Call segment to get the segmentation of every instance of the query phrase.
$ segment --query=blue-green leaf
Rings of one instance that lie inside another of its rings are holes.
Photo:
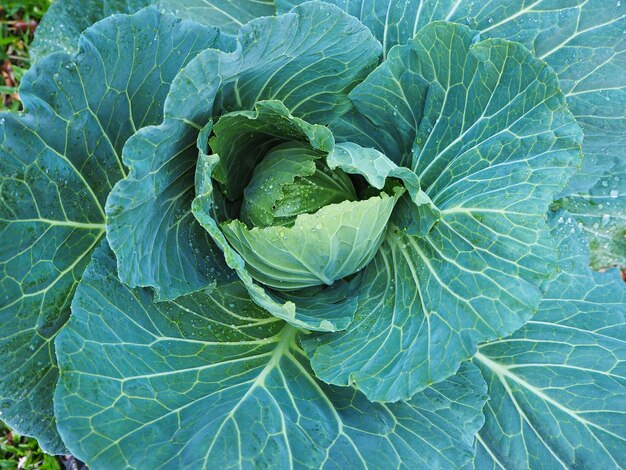
[[[390,401],[408,398],[427,385],[454,374],[460,363],[473,355],[479,342],[508,335],[523,325],[538,308],[544,285],[553,273],[556,262],[553,243],[544,218],[549,204],[579,165],[581,132],[568,110],[554,73],[521,45],[502,40],[475,41],[476,33],[461,25],[441,22],[424,27],[410,44],[390,51],[388,62],[399,56],[411,56],[411,72],[429,83],[422,119],[417,128],[417,143],[412,156],[421,187],[441,212],[439,220],[425,237],[414,237],[392,224],[378,256],[366,270],[354,323],[344,332],[307,339],[305,345],[312,355],[312,366],[320,378],[334,384],[356,384],[370,399]],[[358,88],[378,97],[387,96],[385,87],[369,85],[370,76]]]
[[[37,28],[35,39],[28,50],[32,61],[37,61],[49,54],[56,52],[65,52],[73,55],[78,52],[80,35],[88,28],[97,22],[111,15],[118,14],[132,14],[143,8],[154,4],[156,0],[91,0],[87,2],[80,0],[56,0],[49,8]]]
[[[158,0],[152,0],[166,11],[184,19],[193,20],[200,23],[218,27],[224,32],[236,34],[241,26],[258,17],[273,16],[276,12],[273,0]]]
[[[603,269],[613,266],[626,267],[626,159],[622,159],[610,170],[606,172],[597,184],[586,193],[569,196],[558,201],[554,204],[554,208],[562,208],[568,211],[578,221],[589,241],[591,258],[590,263],[593,269]]]
[[[162,12],[172,14],[177,17],[213,27],[218,27],[223,33],[236,33],[241,26],[256,17],[275,15],[275,8],[272,0],[215,0],[209,1],[201,0],[56,0],[47,11],[37,29],[35,38],[29,50],[32,61],[37,61],[49,54],[60,51],[72,54],[77,52],[80,35],[89,27],[99,21],[116,14],[131,14],[149,6],[159,7]]]
[[[331,168],[340,168],[346,173],[363,176],[373,188],[382,189],[390,177],[401,180],[408,193],[403,205],[406,216],[402,218],[400,226],[412,235],[423,236],[427,234],[440,217],[439,211],[425,192],[421,190],[418,177],[414,172],[405,167],[399,167],[389,158],[374,148],[364,148],[352,142],[344,142],[336,145],[332,152],[328,155],[327,162]]]
[[[209,122],[227,111],[252,109],[258,101],[272,99],[281,100],[292,115],[313,123],[326,123],[350,106],[347,94],[354,84],[362,80],[378,62],[381,47],[367,29],[335,7],[321,2],[309,2],[282,16],[254,20],[240,29],[237,50],[231,54],[209,49],[201,54],[182,71],[173,84],[165,109],[165,120],[160,126],[141,130],[131,139],[125,149],[124,160],[130,168],[130,176],[116,185],[107,203],[108,219],[107,236],[120,262],[120,278],[132,286],[154,286],[161,299],[171,299],[206,286],[212,281],[211,247],[202,228],[192,219],[190,201],[194,195],[193,171],[197,161],[196,138],[201,150],[207,153]],[[181,222],[180,230],[171,230]],[[199,134],[204,127],[206,135]]]
[[[0,410],[3,419],[20,433],[37,437],[45,450],[52,453],[65,450],[56,431],[52,409],[52,393],[57,377],[53,340],[69,315],[70,301],[94,247],[105,232],[104,204],[112,186],[126,174],[121,159],[122,148],[130,135],[139,127],[162,120],[162,105],[172,79],[180,68],[199,51],[214,44],[220,35],[216,30],[189,23],[177,23],[173,17],[163,17],[155,10],[145,10],[133,16],[116,16],[99,23],[85,32],[79,43],[80,52],[75,56],[59,53],[41,61],[25,76],[20,93],[26,110],[24,115],[0,114],[0,323]],[[181,54],[158,54],[162,43],[174,44]]]
[[[483,423],[481,409],[485,402],[485,386],[477,369],[466,362],[457,375],[425,390],[410,401],[391,404],[371,404],[355,389],[329,386],[315,379],[297,340],[298,330],[267,314],[251,302],[238,278],[220,278],[214,290],[194,293],[171,302],[154,303],[149,289],[130,289],[118,281],[113,253],[105,246],[97,250],[74,299],[72,319],[57,340],[61,377],[55,398],[60,430],[71,451],[95,470],[115,468],[324,468],[386,469],[392,467],[457,468],[470,461],[474,434]]]
[[[375,37],[382,42],[385,55],[397,44],[405,44],[424,26],[438,20],[458,22],[478,31],[483,38],[503,38],[522,43],[555,70],[570,108],[585,132],[584,151],[586,157],[580,174],[572,179],[563,195],[587,191],[614,163],[615,159],[626,159],[626,115],[623,104],[626,98],[626,51],[624,47],[624,31],[626,27],[626,2],[615,0],[517,0],[513,1],[491,0],[327,0],[354,16],[371,29]],[[303,0],[275,0],[280,13]],[[402,75],[402,81],[414,81],[410,76]],[[358,125],[357,131],[368,126],[366,122]],[[353,116],[352,123],[360,119]]]
[[[488,465],[499,468],[623,468],[626,464],[626,331],[626,288],[618,270],[594,274],[588,267],[588,252],[583,235],[567,213],[557,213],[553,218],[555,235],[559,240],[561,274],[550,284],[539,311],[527,325],[510,337],[482,345],[474,360],[488,382],[490,399],[485,408],[486,422],[479,435],[476,468],[484,468]]]

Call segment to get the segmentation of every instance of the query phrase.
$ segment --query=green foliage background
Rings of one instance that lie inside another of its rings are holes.
[[[30,65],[28,49],[33,39],[33,31],[37,24],[52,2],[52,0],[3,0],[0,6],[0,26],[1,30],[0,43],[0,67],[3,73],[0,77],[0,110],[10,109],[17,110],[22,106],[16,96],[21,78]]]

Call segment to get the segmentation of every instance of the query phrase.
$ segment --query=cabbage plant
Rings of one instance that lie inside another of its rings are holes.
[[[101,1],[57,0],[41,24],[33,52],[36,63],[21,83],[22,114],[0,114],[0,418],[23,434],[34,436],[48,453],[71,452],[94,468],[623,468],[626,464],[626,290],[618,268],[625,266],[626,193],[625,54],[626,3],[585,0],[550,1],[290,0],[171,0]]]

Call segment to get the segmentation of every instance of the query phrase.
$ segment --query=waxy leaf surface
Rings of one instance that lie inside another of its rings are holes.
[[[203,52],[182,71],[173,85],[165,107],[165,120],[160,126],[140,130],[126,145],[124,158],[130,169],[130,176],[117,184],[107,202],[109,220],[107,231],[108,239],[119,260],[121,279],[132,286],[154,286],[160,299],[170,299],[209,286],[219,268],[214,246],[206,240],[208,234],[193,218],[190,201],[197,195],[194,212],[211,219],[203,223],[206,227],[211,225],[214,202],[209,179],[204,187],[194,187],[194,174],[198,161],[198,148],[207,157],[210,122],[229,110],[251,110],[261,100],[280,100],[293,116],[314,124],[328,122],[350,106],[347,95],[353,86],[365,78],[379,61],[380,45],[366,28],[334,6],[319,2],[309,2],[282,16],[253,20],[239,31],[237,50],[231,54],[211,49]],[[269,298],[259,285],[244,277],[255,298],[262,298],[262,307],[300,327],[328,331],[345,327],[353,315],[352,303],[338,313],[324,306],[328,303],[321,300],[300,314],[293,304]],[[218,243],[226,243],[219,229],[211,234]],[[169,229],[175,224],[180,230]],[[232,268],[236,266],[226,257]]]
[[[626,267],[626,159],[623,159],[610,170],[606,172],[595,186],[585,193],[571,195],[558,201],[553,205],[554,209],[566,209],[579,223],[590,243],[590,263],[592,268],[596,270],[602,270],[613,266]]]
[[[194,293],[171,302],[154,303],[151,290],[129,288],[118,281],[114,258],[106,245],[97,250],[74,299],[72,319],[56,341],[62,373],[55,399],[60,431],[72,452],[96,470],[114,467],[155,468],[229,468],[233,467],[382,469],[426,466],[440,468],[463,466],[471,459],[474,434],[483,423],[481,410],[486,399],[484,383],[476,367],[467,362],[454,377],[424,390],[407,403],[373,404],[353,388],[329,386],[315,378],[298,343],[298,330],[258,308],[248,297],[246,289],[235,275],[218,279],[215,290]]]
[[[328,0],[357,18],[372,30],[375,37],[381,41],[386,56],[394,45],[407,43],[423,26],[441,19],[466,25],[480,33],[481,38],[502,38],[522,43],[540,59],[546,61],[556,73],[571,110],[585,132],[584,150],[585,156],[582,170],[562,192],[566,195],[588,190],[618,160],[626,160],[626,115],[623,104],[626,97],[626,2],[617,0],[517,0],[513,1],[493,0]],[[298,4],[302,0],[276,0],[279,13]],[[403,75],[401,80],[411,80],[410,76]],[[389,128],[385,132],[395,132]]]
[[[481,370],[488,383],[490,399],[485,408],[486,423],[478,435],[475,468],[623,468],[626,464],[626,331],[626,287],[618,270],[594,274],[588,266],[588,251],[585,240],[577,225],[567,213],[558,213],[553,218],[555,236],[559,239],[560,274],[550,285],[537,313],[525,326],[510,337],[482,345],[473,361]]]
[[[454,373],[461,362],[472,356],[479,342],[508,335],[526,323],[538,307],[544,285],[554,271],[556,261],[545,213],[555,194],[559,193],[579,164],[581,132],[568,110],[554,73],[521,45],[502,40],[476,41],[476,32],[454,23],[437,22],[424,27],[410,44],[392,49],[383,64],[350,93],[360,113],[370,119],[387,120],[386,127],[393,127],[415,108],[421,109],[421,120],[410,120],[416,143],[408,155],[422,189],[439,210],[439,219],[425,237],[413,236],[393,219],[386,240],[374,262],[366,268],[355,319],[347,331],[305,340],[305,347],[312,355],[312,366],[320,378],[334,384],[354,384],[373,400],[391,401],[410,398],[415,392]],[[408,101],[398,90],[417,80],[428,84],[427,92]],[[396,69],[399,60],[412,78],[408,83],[387,78]]]
[[[53,344],[54,337],[67,320],[74,291],[97,243],[105,234],[105,201],[112,187],[126,172],[121,156],[125,141],[139,128],[162,120],[162,107],[171,82],[182,66],[201,50],[219,44],[220,35],[217,30],[186,22],[181,23],[152,9],[130,16],[116,16],[99,23],[84,34],[79,44],[80,52],[74,56],[61,53],[41,61],[25,76],[20,93],[26,110],[22,116],[5,113],[0,114],[0,258],[0,405],[1,418],[22,434],[35,436],[46,451],[53,453],[65,450],[55,429],[52,411],[52,395],[58,373]],[[172,53],[170,46],[181,53]]]

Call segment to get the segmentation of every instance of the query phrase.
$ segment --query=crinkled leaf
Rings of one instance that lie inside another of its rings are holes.
[[[354,294],[359,284],[359,276],[349,282],[336,283],[327,289],[302,293],[298,291],[292,295],[270,290],[259,284],[253,279],[243,258],[229,243],[217,223],[218,218],[214,215],[214,186],[210,176],[219,159],[213,155],[209,156],[201,152],[197,165],[196,196],[193,202],[193,212],[200,225],[208,232],[224,254],[226,264],[237,273],[254,301],[273,315],[284,320],[297,327],[320,331],[333,331],[345,329],[351,322],[357,306]]]
[[[249,183],[253,172],[269,150],[282,142],[295,141],[309,143],[312,149],[327,152],[333,149],[334,141],[332,134],[325,126],[312,124],[291,115],[283,103],[273,100],[255,102],[255,111],[237,111],[221,116],[213,128],[213,135],[210,140],[210,150],[219,157],[219,162],[214,171],[213,178],[220,182],[220,190],[231,200],[241,199],[244,189]]]
[[[355,383],[372,400],[404,400],[425,386],[453,374],[460,362],[472,356],[478,342],[505,336],[522,326],[538,308],[544,284],[554,272],[555,255],[552,241],[544,216],[549,204],[579,164],[581,132],[568,110],[554,73],[520,45],[502,40],[491,40],[475,43],[475,33],[464,26],[439,22],[423,28],[412,43],[390,51],[388,62],[399,56],[411,56],[412,73],[418,74],[429,83],[428,95],[422,98],[425,112],[416,132],[421,140],[414,155],[414,166],[422,188],[440,210],[440,219],[425,237],[414,237],[392,225],[378,256],[366,270],[355,320],[346,332],[306,339],[306,348],[312,353],[312,366],[320,378],[334,384]],[[387,90],[372,86],[370,94],[384,95]],[[363,92],[369,88],[369,77],[359,87]]]
[[[553,218],[556,226],[554,232],[559,241],[561,273],[550,285],[538,312],[530,322],[510,337],[482,345],[473,362],[480,367],[488,383],[490,400],[485,408],[486,422],[479,435],[476,468],[484,468],[488,465],[500,468],[623,468],[626,464],[626,328],[626,286],[617,270],[604,273],[592,273],[588,266],[588,253],[584,237],[567,213],[558,213]]]
[[[297,341],[297,330],[262,311],[247,298],[245,290],[238,279],[219,279],[215,290],[187,295],[174,302],[154,303],[150,290],[132,290],[118,281],[113,254],[105,246],[97,251],[76,294],[71,321],[57,340],[61,377],[55,398],[61,433],[75,455],[86,461],[93,470],[123,467],[144,468],[227,468],[243,466],[254,468],[357,468],[384,469],[401,466],[439,468],[459,467],[470,459],[474,434],[483,423],[481,409],[486,399],[484,383],[476,367],[466,363],[457,375],[421,392],[410,401],[393,404],[371,404],[355,389],[329,386],[316,380]]]
[[[581,225],[589,241],[591,257],[590,261],[592,269],[602,269],[613,266],[626,267],[626,158],[616,164],[613,169],[605,173],[598,183],[586,194],[571,195],[555,203],[553,207],[566,209]]]
[[[626,97],[626,50],[624,46],[624,31],[626,27],[626,2],[615,0],[568,0],[564,1],[544,0],[505,1],[499,0],[357,0],[327,0],[361,20],[383,44],[386,55],[395,44],[406,44],[423,26],[438,20],[452,21],[467,25],[480,33],[482,38],[503,38],[522,43],[553,68],[557,74],[571,110],[585,131],[584,151],[585,155],[582,171],[572,179],[568,187],[563,191],[564,195],[585,191],[594,185],[604,172],[612,167],[615,158],[626,159],[626,115],[623,104]],[[290,8],[301,0],[276,0],[278,11]],[[408,74],[401,74],[400,80],[418,87],[422,85]],[[375,140],[380,144],[390,134],[398,134],[394,129],[387,129]],[[371,133],[364,133],[359,143],[366,145]],[[371,123],[365,122],[357,126],[360,130]],[[409,134],[400,134],[403,140],[408,140]]]
[[[71,298],[96,244],[104,234],[104,204],[113,184],[125,175],[120,155],[125,141],[139,127],[162,120],[162,104],[174,74],[198,51],[215,43],[218,31],[191,24],[179,24],[171,17],[164,17],[154,10],[146,10],[133,16],[118,16],[104,21],[86,31],[79,43],[81,52],[74,57],[61,53],[41,61],[25,76],[20,93],[27,112],[22,116],[2,114],[0,119],[0,243],[2,250],[0,261],[0,357],[0,408],[2,419],[21,433],[36,436],[47,452],[61,452],[64,448],[56,432],[52,410],[52,393],[57,377],[53,339],[68,318]],[[157,54],[162,42],[175,44],[181,54]]]
[[[196,165],[198,151],[194,144],[200,130],[214,117],[218,117],[227,110],[250,110],[259,101],[269,99],[281,100],[292,115],[313,123],[327,121],[343,111],[348,104],[347,94],[354,84],[364,78],[378,61],[380,46],[367,29],[335,7],[322,3],[310,2],[285,15],[252,21],[240,30],[237,50],[231,54],[209,49],[201,54],[177,77],[165,107],[165,120],[161,126],[141,130],[129,142],[125,149],[124,159],[131,169],[129,177],[117,184],[108,201],[109,224],[107,230],[108,238],[120,261],[120,278],[132,286],[154,286],[162,299],[172,298],[208,285],[212,279],[209,265],[185,260],[196,258],[196,251],[210,250],[209,243],[200,234],[201,226],[192,220],[189,201],[194,195],[193,169]],[[206,153],[206,141],[210,127],[199,141],[200,148]],[[186,222],[176,231],[169,228],[181,220]],[[161,244],[162,249],[155,249],[153,239]],[[131,236],[134,241],[124,245]],[[211,259],[209,254],[201,259]]]
[[[419,179],[414,172],[405,167],[399,167],[391,160],[374,148],[365,148],[351,142],[337,144],[327,158],[328,165],[332,168],[339,168],[347,173],[363,176],[373,188],[383,189],[389,178],[396,178],[402,181],[404,187],[408,190],[410,201],[405,204],[407,208],[406,215],[401,224],[402,228],[406,228],[411,234],[422,236],[428,233],[439,218],[439,211],[425,192],[420,189]]]
[[[232,256],[241,256],[246,263],[246,268],[256,280],[267,286],[282,290],[294,290],[324,284],[329,285],[364,268],[373,258],[385,235],[388,223],[395,205],[402,192],[397,192],[393,197],[381,191],[381,194],[362,201],[347,201],[326,206],[313,214],[300,214],[295,220],[294,225],[289,227],[275,226],[248,229],[241,221],[235,220],[221,224],[222,233],[234,249]]]

